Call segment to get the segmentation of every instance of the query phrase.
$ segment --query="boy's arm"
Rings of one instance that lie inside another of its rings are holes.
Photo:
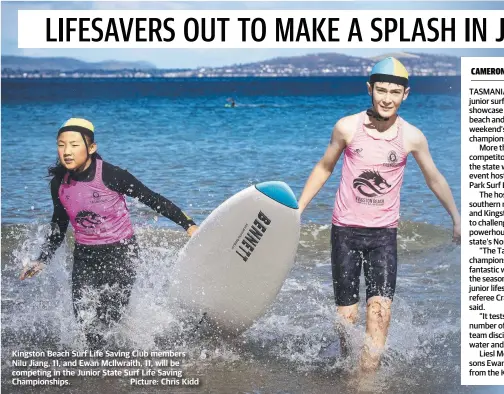
[[[460,244],[460,216],[451,191],[449,186],[444,176],[438,170],[433,160],[429,150],[427,140],[423,134],[418,130],[414,130],[409,137],[409,142],[411,147],[411,151],[422,172],[428,186],[436,196],[446,210],[451,216],[453,224],[453,240]]]
[[[348,121],[344,118],[337,122],[333,129],[330,142],[323,156],[313,169],[306,183],[298,203],[301,214],[307,206],[320,190],[326,182],[332,173],[339,158],[346,146],[348,135],[346,131]]]

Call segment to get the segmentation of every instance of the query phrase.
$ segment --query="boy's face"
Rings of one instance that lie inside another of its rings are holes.
[[[377,82],[372,85],[368,83],[368,93],[373,99],[374,110],[383,118],[389,118],[393,116],[397,113],[399,108],[402,103],[408,96],[410,89],[397,84],[386,82]]]

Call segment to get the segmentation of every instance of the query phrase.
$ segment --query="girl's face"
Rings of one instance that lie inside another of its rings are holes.
[[[77,169],[83,166],[90,157],[90,155],[96,151],[97,147],[95,143],[88,144],[88,155],[86,152],[86,145],[80,132],[67,131],[60,134],[57,140],[58,152],[59,160],[66,169],[71,170]]]

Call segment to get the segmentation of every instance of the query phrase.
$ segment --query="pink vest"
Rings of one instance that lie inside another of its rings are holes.
[[[345,148],[341,179],[335,200],[332,223],[338,226],[358,227],[393,228],[398,227],[400,202],[400,193],[407,157],[403,143],[403,119],[398,117],[396,122],[397,128],[397,135],[389,140],[374,138],[368,134],[364,125],[367,116],[363,111],[359,116],[358,128],[350,144]]]
[[[118,242],[132,237],[134,234],[124,196],[107,188],[104,184],[102,178],[102,160],[97,159],[95,178],[90,182],[79,182],[72,179],[68,182],[68,172],[64,177],[59,189],[59,198],[67,213],[74,230],[76,242],[80,244],[88,245],[109,244]]]

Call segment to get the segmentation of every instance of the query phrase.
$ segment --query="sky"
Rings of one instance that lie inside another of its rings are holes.
[[[504,49],[425,49],[391,48],[389,52],[382,49],[222,49],[21,49],[17,48],[17,11],[21,9],[32,10],[64,9],[68,10],[89,9],[163,9],[209,10],[286,9],[359,9],[444,10],[455,9],[504,10],[504,3],[496,1],[487,2],[455,1],[376,1],[319,2],[313,1],[289,2],[259,1],[227,2],[186,2],[178,1],[150,2],[130,1],[126,2],[112,1],[85,1],[63,2],[33,1],[11,2],[1,1],[1,55],[15,55],[41,57],[56,57],[60,56],[71,57],[90,62],[109,60],[134,61],[147,61],[159,68],[183,68],[214,67],[266,60],[274,57],[303,55],[311,53],[336,52],[354,56],[371,57],[390,52],[404,51],[418,53],[446,54],[457,56],[504,56]]]

